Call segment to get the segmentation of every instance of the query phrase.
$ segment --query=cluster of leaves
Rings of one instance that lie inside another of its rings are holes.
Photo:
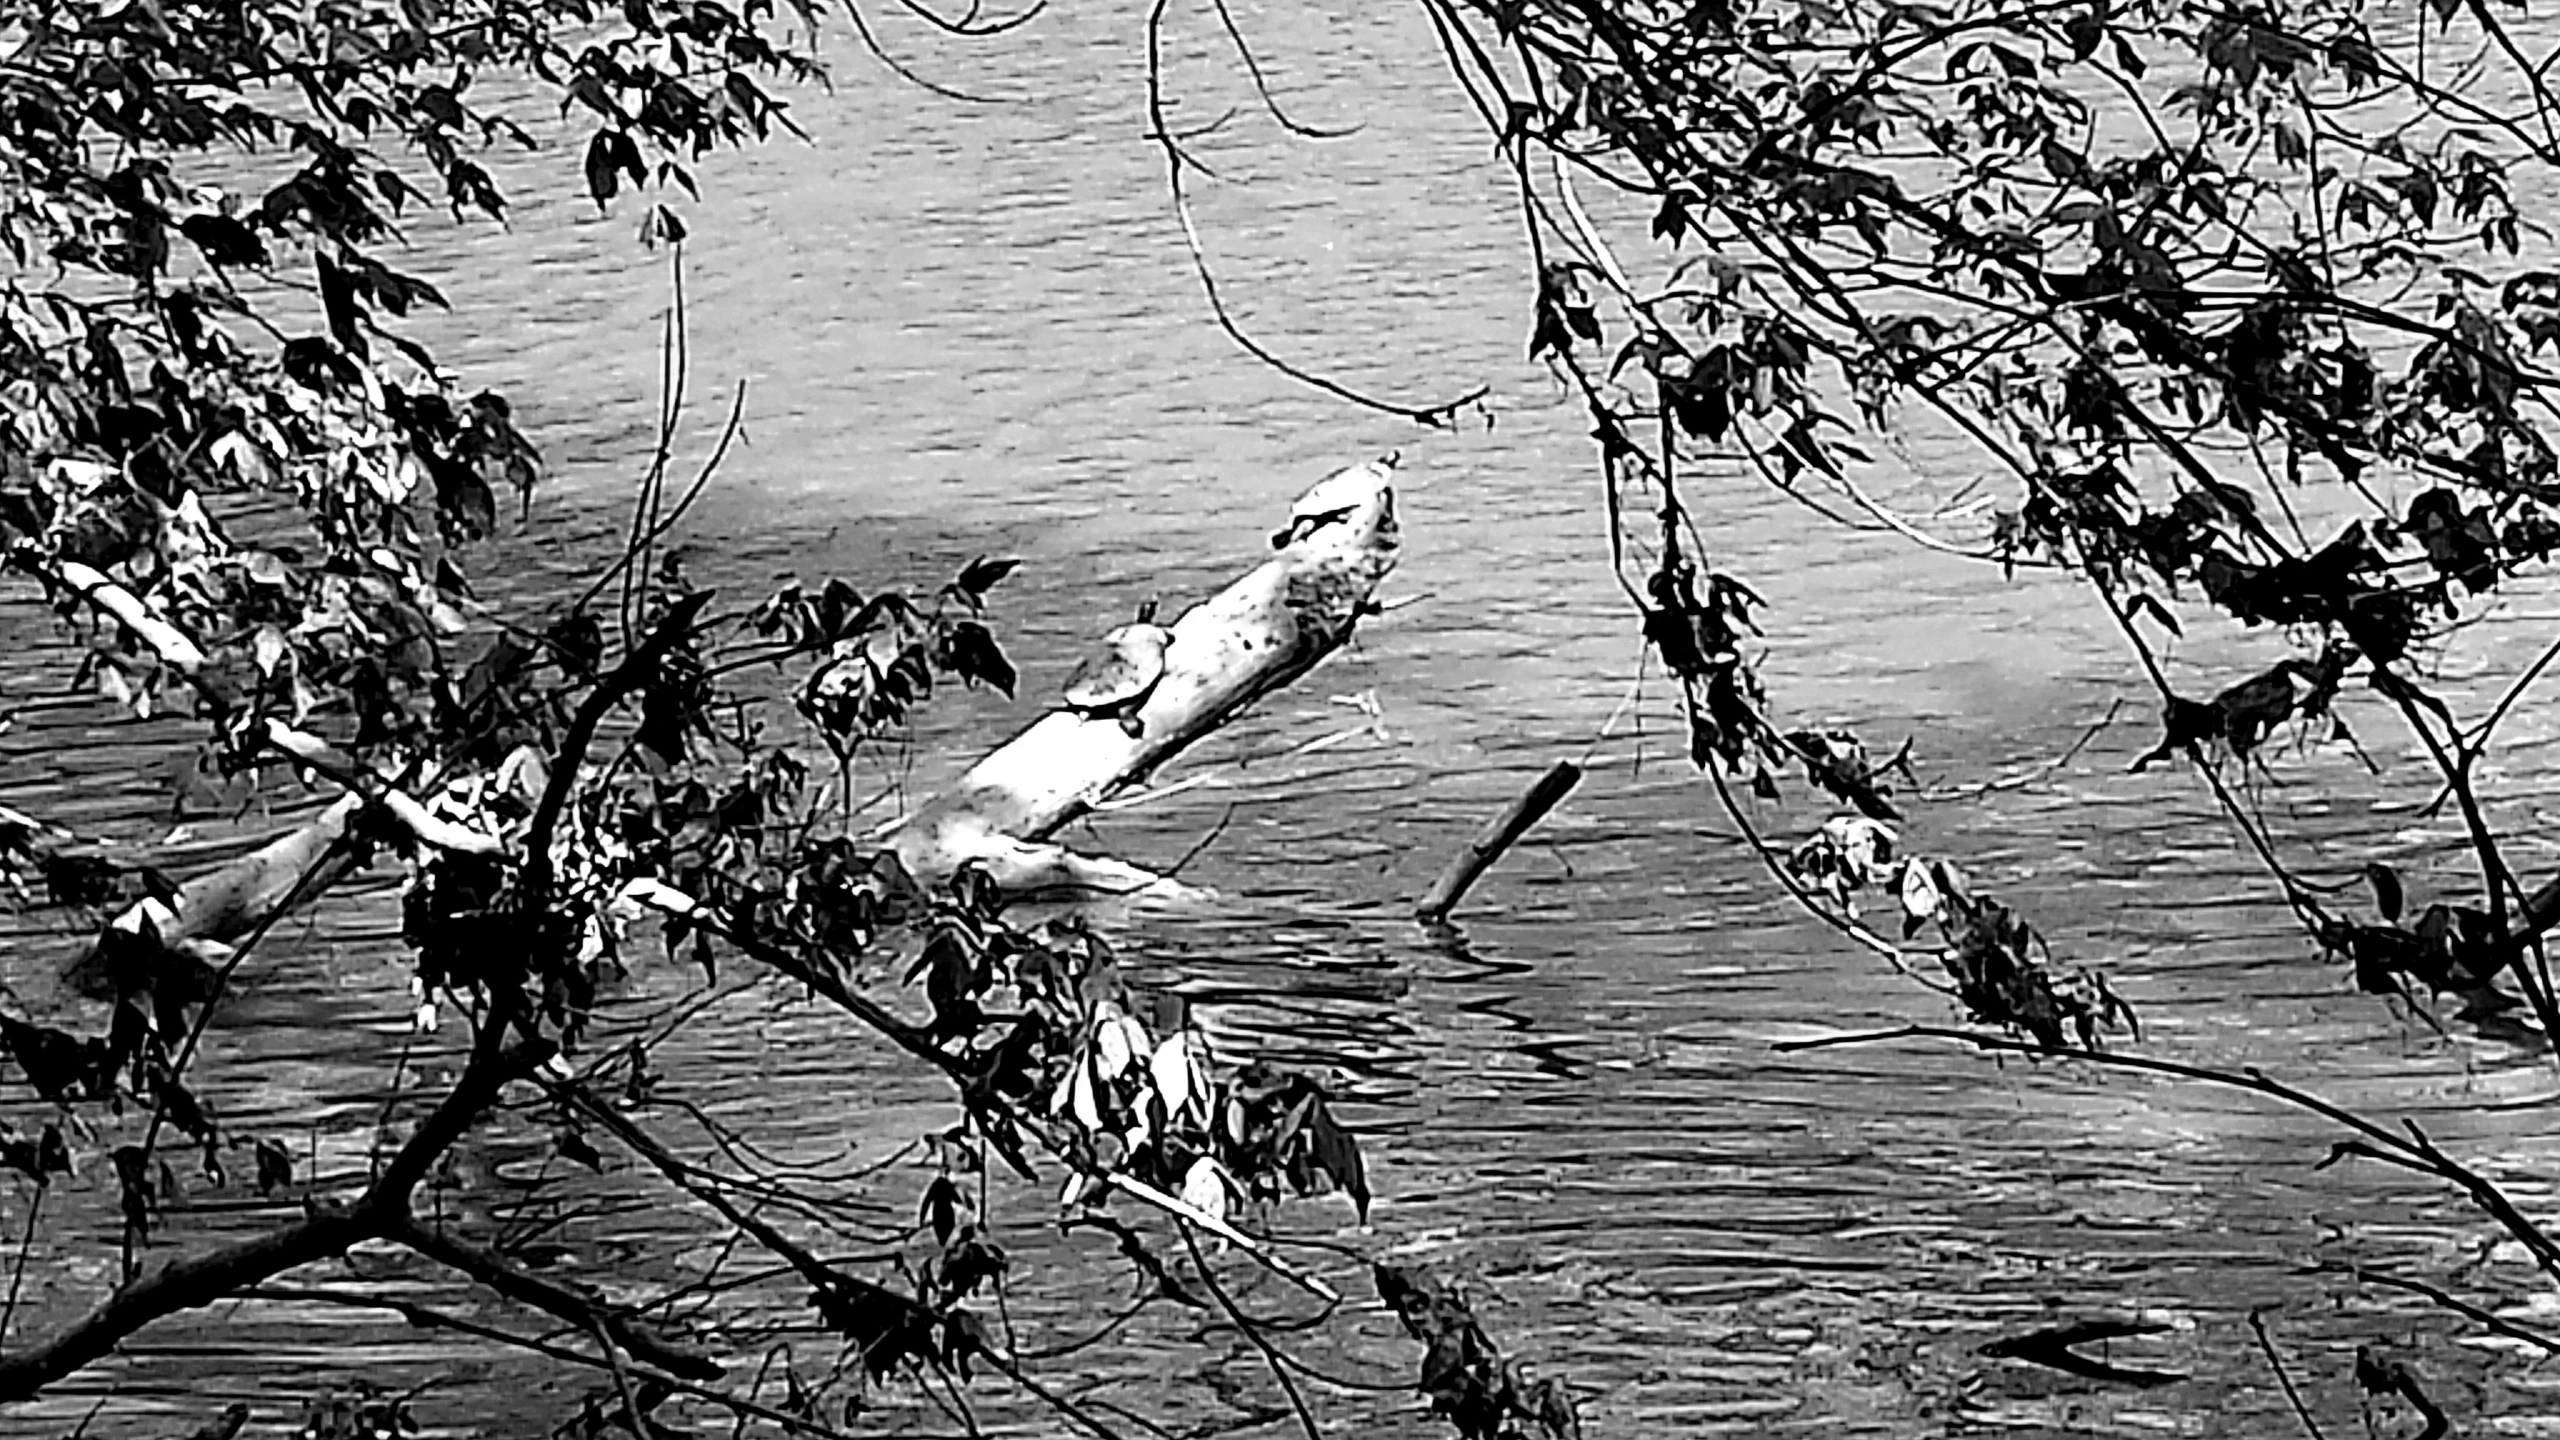
[[[1004,1357],[990,1323],[1013,1260],[998,1235],[984,1187],[998,1166],[1032,1179],[1045,1153],[1063,1171],[1062,1224],[1109,1233],[1140,1281],[1140,1297],[1200,1303],[1137,1227],[1111,1214],[1113,1199],[1130,1194],[1232,1235],[1287,1197],[1343,1191],[1365,1210],[1370,1195],[1360,1152],[1311,1078],[1262,1065],[1222,1066],[1174,997],[1133,992],[1109,944],[1072,916],[1024,930],[1004,919],[1005,896],[973,866],[936,890],[917,885],[893,858],[830,842],[815,847],[831,893],[859,897],[838,905],[815,904],[815,893],[757,894],[729,879],[721,905],[691,908],[666,930],[670,951],[732,949],[844,1011],[946,1075],[963,1103],[964,1120],[929,1141],[937,1168],[918,1199],[912,1231],[923,1253],[900,1255],[894,1276],[867,1278],[766,1231],[755,1236],[807,1282],[818,1322],[850,1345],[860,1379],[931,1372],[969,1379],[973,1361]],[[921,991],[928,1014],[911,1020],[869,997],[874,979]],[[793,1412],[816,1416],[821,1390],[792,1378]],[[631,1106],[655,1103],[656,1086],[624,1087]],[[864,1404],[859,1388],[843,1401],[848,1420]],[[580,1163],[597,1161],[580,1140]]]
[[[24,1135],[9,1121],[0,1121],[0,1168],[42,1191],[58,1177],[78,1177],[85,1153],[91,1163],[102,1156],[114,1177],[127,1254],[151,1242],[165,1210],[188,1193],[155,1142],[163,1125],[196,1147],[203,1184],[218,1192],[238,1182],[264,1197],[294,1183],[292,1155],[275,1137],[235,1134],[182,1082],[177,1056],[184,1029],[173,1016],[155,1017],[136,999],[120,1000],[106,1035],[86,1035],[0,1013],[0,1061],[46,1105],[50,1115]],[[245,1150],[251,1162],[235,1176],[228,1159]]]
[[[813,79],[814,8],[760,5],[446,2],[422,9],[332,3],[288,8],[135,0],[106,6],[37,0],[0,21],[0,236],[15,273],[0,289],[0,549],[10,563],[59,585],[64,565],[103,572],[197,642],[185,657],[111,628],[89,666],[102,690],[144,712],[165,706],[173,670],[224,720],[274,712],[298,725],[327,704],[396,709],[425,686],[467,591],[456,546],[494,528],[501,493],[530,491],[540,465],[502,396],[462,389],[398,323],[447,296],[393,257],[432,207],[502,221],[509,205],[484,162],[493,145],[537,146],[537,131],[590,125],[583,180],[600,205],[629,183],[691,190],[694,159],[790,123],[763,84]],[[256,508],[248,495],[287,497],[309,527],[308,539],[235,543],[227,529]],[[682,222],[655,205],[646,233],[678,239]]]
[[[1071,915],[1024,930],[1004,920],[1005,896],[975,866],[962,869],[944,894],[927,893],[889,855],[864,856],[830,843],[816,868],[827,880],[732,898],[724,908],[724,928],[824,994],[847,987],[866,956],[843,946],[903,931],[914,952],[901,977],[921,989],[931,1014],[904,1032],[959,1084],[979,1138],[1024,1169],[1029,1146],[1055,1153],[1069,1168],[1060,1204],[1071,1209],[1108,1203],[1117,1177],[1172,1195],[1213,1222],[1262,1213],[1286,1198],[1340,1191],[1365,1212],[1371,1196],[1359,1147],[1332,1113],[1329,1096],[1314,1078],[1256,1063],[1232,1070],[1219,1066],[1177,998],[1133,993],[1109,942]]]
[[[1018,674],[980,617],[986,593],[1019,562],[979,557],[938,593],[930,610],[922,609],[904,595],[889,591],[866,599],[838,580],[813,595],[791,586],[764,601],[748,619],[758,634],[786,640],[795,652],[824,653],[826,661],[808,673],[794,697],[798,710],[840,755],[881,730],[903,725],[912,706],[929,697],[937,672],[1013,696]]]
[[[1425,1348],[1418,1385],[1435,1412],[1448,1420],[1464,1440],[1580,1440],[1579,1413],[1567,1388],[1554,1378],[1531,1380],[1517,1359],[1505,1359],[1496,1343],[1484,1331],[1462,1292],[1422,1270],[1379,1263],[1372,1270],[1380,1299],[1397,1315],[1409,1335]]]
[[[2464,1018],[2479,1019],[2509,1008],[2516,1002],[2495,987],[2496,978],[2513,964],[2528,947],[2495,916],[2480,907],[2438,900],[2410,916],[2403,881],[2397,868],[2378,860],[2366,865],[2364,878],[2374,897],[2380,924],[2327,915],[2318,936],[2327,955],[2348,962],[2359,991],[2414,1000],[2421,991],[2430,996],[2455,995],[2462,997]]]
[[[1239,1209],[1266,1210],[1287,1196],[1341,1191],[1365,1214],[1371,1198],[1360,1148],[1332,1114],[1327,1093],[1312,1077],[1257,1063],[1229,1072],[1211,1064],[1205,1036],[1182,1021],[1179,1002],[1167,1006],[1173,1022],[1156,1033],[1135,1013],[1115,959],[1092,931],[1072,925],[1037,952],[1014,952],[1010,979],[1020,1016],[967,1059],[997,1094],[1020,1096],[1047,1111],[1076,1170],[1065,1197],[1072,1206],[1107,1199],[1106,1177],[1122,1173],[1175,1193],[1194,1210],[1222,1221]]]
[[[2355,744],[2331,703],[2359,678],[2408,720],[2466,808],[2494,720],[2465,726],[2422,684],[2443,637],[2560,549],[2560,452],[2552,432],[2560,279],[2529,243],[2541,230],[2518,201],[2560,173],[2559,93],[2499,7],[2440,5],[2412,26],[2343,0],[2266,0],[2207,15],[2156,2],[2017,7],[1712,0],[1668,14],[1640,5],[1527,0],[1435,0],[1447,53],[1518,172],[1538,279],[1531,349],[1587,400],[1606,473],[1613,540],[1654,649],[1687,689],[1694,755],[1774,799],[1777,772],[1801,760],[1813,784],[1878,822],[1894,811],[1830,756],[1766,720],[1764,689],[1736,644],[1749,614],[1705,588],[1699,488],[1728,454],[1813,509],[2001,566],[2058,567],[2098,590],[2162,692],[2164,737],[2134,768],[2185,754],[2203,762],[2232,820],[2281,873],[2279,846],[2221,785],[2220,761],[2265,765],[2271,739],[2290,731]],[[2419,938],[2341,921],[2280,873],[2305,928],[2380,987],[2460,974],[2457,916]],[[2206,700],[2174,694],[2155,652],[2202,621],[2278,632],[2285,654]],[[1644,285],[1572,193],[1574,180],[1648,199],[1668,278]],[[1899,448],[1917,479],[1947,492],[1934,513],[1862,474],[1861,431],[1922,442]],[[2515,887],[2494,836],[2473,824],[2493,929]],[[2039,1033],[2070,1025],[2039,1003],[1984,1002]],[[2005,957],[1959,984],[1985,998],[2007,993]],[[2460,42],[2475,59],[2448,72],[2428,49]],[[1988,924],[1979,956],[2025,955]]]
[[[2140,1034],[2134,1014],[2095,969],[2058,972],[2042,934],[2014,909],[1990,895],[1977,892],[1963,870],[1952,862],[1897,854],[1897,837],[1887,825],[1864,814],[1834,816],[1788,855],[1785,866],[1795,883],[1854,921],[1861,892],[1882,892],[1900,910],[1900,939],[1906,944],[1933,926],[1940,944],[1936,958],[1953,984],[1952,995],[1972,1022],[2030,1036],[2043,1045],[2060,1048],[2076,1040],[2081,1049],[2103,1049],[2104,1035],[2122,1026]]]
[[[2355,652],[2344,643],[2333,643],[2310,661],[2291,656],[2221,691],[2208,701],[2191,701],[2172,692],[2163,713],[2164,736],[2156,747],[2131,763],[2136,772],[2180,754],[2202,756],[2210,747],[2246,761],[2287,723],[2329,721],[2329,739],[2352,739],[2343,722],[2331,708]]]
[[[1906,404],[1938,410],[2023,492],[1996,520],[1986,554],[2079,567],[2113,591],[2196,598],[2243,622],[2309,627],[2386,665],[2560,540],[2560,483],[2537,358],[2560,341],[2560,277],[2514,261],[2530,222],[2513,200],[2519,184],[2560,162],[2560,149],[2533,115],[2473,100],[2510,82],[2544,108],[2554,99],[2492,10],[2447,15],[2482,31],[2484,69],[2431,79],[2417,36],[2378,32],[2364,9],[2332,0],[2249,6],[2192,26],[2173,6],[2105,5],[2013,13],[1992,5],[1802,7],[1722,0],[1660,25],[1628,6],[1469,3],[1530,81],[1516,90],[1482,50],[1452,49],[1504,138],[1656,198],[1655,239],[1705,248],[1659,291],[1618,297],[1629,332],[1607,379],[1634,368],[1632,389],[1594,402],[1616,420],[1663,419],[1661,447],[1731,445],[1781,484],[1844,473],[1835,395],[1882,430]],[[2316,547],[2267,520],[2314,471],[2355,484],[2380,467],[2418,482]],[[1612,264],[1543,260],[1534,352],[1570,359],[1606,327],[1584,284]],[[2088,97],[2103,93],[2146,118],[2142,126],[2106,127]],[[1812,383],[1813,360],[1830,360],[1840,386]],[[2222,461],[2236,446],[2258,484]]]
[[[403,910],[422,995],[461,995],[474,1004],[503,995],[572,1046],[601,987],[620,974],[636,915],[618,899],[634,881],[656,882],[736,911],[758,934],[797,936],[835,968],[866,951],[883,928],[909,921],[922,907],[914,882],[854,848],[836,821],[852,810],[852,750],[897,732],[939,677],[1011,687],[1012,669],[984,620],[986,594],[1013,562],[979,560],[924,602],[892,589],[864,599],[842,581],[786,587],[740,614],[715,613],[709,590],[639,592],[643,624],[631,645],[610,658],[601,625],[581,610],[555,621],[537,642],[501,634],[424,719],[439,758],[457,753],[483,763],[453,776],[430,802],[430,811],[494,842],[485,852],[415,847]],[[840,760],[832,794],[797,752],[791,728],[768,719],[773,697],[741,691],[730,677],[769,668],[787,676],[797,710]],[[635,713],[609,763],[585,752],[624,705]],[[713,967],[708,933],[678,920],[667,937]],[[666,566],[657,581],[681,584],[682,571]]]

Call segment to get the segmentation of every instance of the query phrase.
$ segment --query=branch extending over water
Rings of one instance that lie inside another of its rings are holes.
[[[2350,1157],[2371,1159],[2451,1183],[2529,1252],[2545,1275],[2560,1284],[2560,1243],[2520,1210],[2497,1184],[2441,1150],[2414,1121],[2403,1121],[2403,1134],[2249,1067],[2233,1072],[2146,1056],[2047,1044],[1940,1026],[1912,1026],[1778,1043],[1774,1048],[1784,1054],[1920,1040],[1965,1045],[1982,1051],[2073,1061],[2200,1082],[2257,1094],[2315,1115],[2353,1133],[2357,1138],[2335,1142],[2318,1169]]]

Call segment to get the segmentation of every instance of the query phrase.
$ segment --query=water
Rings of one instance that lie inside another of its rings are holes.
[[[2548,1382],[2336,1266],[2378,1263],[2441,1276],[2483,1232],[2445,1192],[2363,1166],[2313,1170],[2332,1136],[2255,1100],[2202,1085],[2031,1067],[1913,1046],[1779,1053],[1786,1038],[1947,1018],[1940,1004],[1782,906],[1694,775],[1650,687],[1645,734],[1596,739],[1637,674],[1581,412],[1521,357],[1530,291],[1508,188],[1413,12],[1346,5],[1239,11],[1296,114],[1361,130],[1323,146],[1277,137],[1196,14],[1172,47],[1181,121],[1245,112],[1201,145],[1200,227],[1242,321],[1284,355],[1359,387],[1422,402],[1489,385],[1486,423],[1438,436],[1345,407],[1250,362],[1214,330],[1189,269],[1147,129],[1138,7],[1060,9],[1014,39],[959,47],[891,19],[883,33],[918,66],[1008,102],[970,107],[919,94],[843,48],[835,91],[795,101],[814,138],[710,162],[685,262],[696,442],[745,383],[746,432],[694,525],[697,573],[743,589],[788,573],[931,583],[982,551],[1024,557],[997,600],[1027,698],[945,697],[928,716],[907,783],[926,791],[1030,714],[1089,635],[1148,595],[1195,599],[1250,562],[1293,493],[1336,465],[1401,446],[1409,549],[1388,593],[1418,601],[1185,762],[1222,782],[1093,821],[1071,844],[1162,865],[1219,829],[1187,871],[1219,904],[1112,918],[1144,978],[1188,993],[1223,1044],[1335,1074],[1381,1195],[1364,1232],[1337,1203],[1292,1211],[1298,1230],[1467,1276],[1498,1339],[1577,1389],[1591,1434],[2279,1433],[2296,1425],[2244,1323],[2262,1307],[2324,1424],[2354,1424],[2354,1345],[2401,1346],[2460,1415],[2523,1434]],[[2153,1052],[2205,1065],[2259,1065],[2340,1099],[2403,1111],[2547,1202],[2549,1073],[2492,1040],[2438,1039],[2308,956],[2189,776],[2121,773],[2152,735],[2104,619],[2074,591],[1832,532],[1746,481],[1701,493],[1716,559],[1771,599],[1768,675],[1790,716],[1918,733],[1933,793],[1905,838],[1967,863],[2139,1006]],[[546,535],[598,538],[648,451],[667,267],[576,195],[574,149],[512,162],[520,200],[511,234],[421,225],[416,243],[461,314],[431,328],[471,378],[508,389],[555,463]],[[92,1435],[173,1433],[238,1397],[278,1424],[318,1379],[439,1380],[418,1405],[435,1434],[536,1435],[568,1413],[584,1380],[357,1313],[262,1304],[159,1326],[131,1348]],[[327,905],[211,1038],[211,1096],[237,1132],[296,1136],[326,1169],[359,1165],[407,1014],[377,892]],[[737,997],[662,1066],[685,1094],[782,1152],[880,1159],[941,1116],[937,1092],[808,1010]],[[1177,1432],[1285,1434],[1289,1422],[1250,1350],[1179,1315],[1147,1319],[1056,1371]],[[12,803],[118,826],[164,802],[131,756],[170,732],[39,704],[4,741]],[[1456,937],[1421,934],[1402,914],[1474,826],[1558,756],[1590,754],[1591,777],[1470,899]],[[2295,844],[2337,847],[2416,783],[2381,714],[2349,702],[2387,780],[2325,752],[2280,764],[2300,786],[2263,792]],[[2157,1391],[2101,1387],[1974,1353],[2036,1325],[2132,1312],[2172,1327],[2116,1359],[2193,1376]],[[1001,1199],[1029,1344],[1090,1321],[1091,1248],[1046,1234],[1046,1193]],[[554,1170],[541,1118],[523,1116],[459,1180],[450,1203],[480,1206]],[[1323,1369],[1372,1379],[1409,1376],[1414,1354],[1371,1312],[1308,1342]],[[683,1244],[685,1216],[634,1212],[572,1236],[585,1264]],[[1336,1433],[1430,1433],[1412,1406],[1315,1387]],[[2201,691],[2267,657],[2264,637],[2194,644],[2177,672]],[[491,566],[529,596],[563,589],[578,550],[568,543]],[[2416,889],[2458,872],[2441,829],[2394,821]],[[29,1303],[57,1319],[94,1278],[41,1248]],[[1355,723],[1357,694],[1375,696],[1387,734],[1288,759],[1291,746]],[[890,1396],[874,1424],[940,1434],[950,1422],[915,1396]],[[93,1174],[66,1242],[94,1248],[113,1221]],[[278,1213],[248,1204],[187,1215],[191,1235],[229,1234]],[[634,1014],[695,982],[673,965],[641,976]],[[2550,761],[2550,720],[2521,714],[2519,765]],[[576,1193],[643,1194],[636,1180],[551,1181]],[[2125,718],[2048,771],[2119,698]],[[2521,628],[2549,627],[2549,597],[2525,598]],[[2502,1255],[2487,1287],[2523,1288]]]

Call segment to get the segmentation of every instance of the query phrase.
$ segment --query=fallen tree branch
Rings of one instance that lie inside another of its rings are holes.
[[[360,813],[376,807],[422,845],[467,853],[494,854],[502,847],[496,838],[437,817],[416,797],[378,777],[319,738],[269,718],[251,727],[241,736],[253,749],[268,749],[339,784],[348,792],[305,825],[182,886],[174,902],[141,901],[110,921],[107,928],[128,936],[153,935],[166,947],[186,955],[188,942],[226,944],[270,922],[287,896],[308,903],[355,868],[339,844]],[[131,590],[95,568],[76,561],[52,562],[22,547],[9,553],[7,563],[48,585],[68,591],[123,628],[189,685],[216,715],[233,712],[238,699],[209,672],[203,648]],[[107,988],[102,943],[96,943],[62,967],[75,988],[94,993]],[[304,875],[323,863],[330,868],[304,883]]]
[[[1162,877],[1113,861],[1084,858],[1048,842],[1058,831],[1123,791],[1145,782],[1159,767],[1271,693],[1296,681],[1349,640],[1380,582],[1395,566],[1399,545],[1390,462],[1376,461],[1338,471],[1302,497],[1275,556],[1171,622],[1162,673],[1126,719],[1056,709],[983,759],[953,786],[883,833],[912,874],[940,876],[975,861],[1007,889],[1033,889],[1063,883],[1105,890],[1161,888]]]

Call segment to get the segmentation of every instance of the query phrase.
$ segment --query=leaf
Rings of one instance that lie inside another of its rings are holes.
[[[208,212],[187,217],[179,226],[181,233],[198,247],[210,264],[219,268],[264,268],[270,261],[263,239],[250,226],[231,216]]]
[[[1130,1031],[1124,1026],[1124,1017],[1111,1014],[1100,1021],[1095,1032],[1096,1060],[1101,1080],[1114,1080],[1127,1071],[1133,1060],[1144,1050],[1132,1047]],[[1145,1041],[1144,1030],[1139,1030],[1136,1037],[1141,1047]]]
[[[333,262],[327,254],[315,252],[318,286],[330,334],[347,353],[362,359],[368,355],[367,340],[359,323],[365,318],[365,312],[355,293],[355,286],[348,272]]]
[[[2400,877],[2392,866],[2378,860],[2368,862],[2364,868],[2364,877],[2374,892],[2377,908],[2386,922],[2398,923],[2404,907],[2404,890]]]
[[[1097,1088],[1091,1064],[1080,1060],[1074,1067],[1068,1095],[1070,1111],[1079,1124],[1089,1131],[1098,1131],[1101,1127],[1101,1115],[1096,1092]]]
[[[1205,1155],[1195,1158],[1185,1175],[1178,1197],[1193,1208],[1221,1221],[1225,1219],[1228,1195],[1228,1188],[1223,1169],[1214,1158]]]
[[[44,1100],[66,1107],[87,1091],[94,1094],[100,1087],[101,1070],[103,1042],[84,1041],[65,1032],[0,1014],[0,1046],[15,1063],[26,1080]]]
[[[919,1209],[919,1223],[932,1229],[938,1243],[947,1245],[958,1222],[961,1195],[949,1175],[941,1175],[927,1188]]]
[[[290,646],[283,632],[272,624],[259,627],[252,640],[252,654],[254,663],[261,676],[272,678],[281,663],[289,653]]]
[[[2137,614],[2147,614],[2156,620],[2173,636],[2182,637],[2182,631],[2175,617],[2160,600],[2146,592],[2136,592],[2127,604],[2128,617]]]
[[[601,211],[618,192],[622,175],[627,173],[635,188],[646,184],[646,170],[636,145],[625,131],[610,128],[599,131],[592,139],[585,155],[584,172],[590,193]]]
[[[678,245],[686,239],[687,229],[681,218],[664,204],[652,204],[644,215],[639,232],[639,239],[645,249],[654,250],[659,244]]]
[[[601,1156],[580,1131],[575,1129],[564,1129],[555,1136],[555,1148],[563,1158],[584,1166],[600,1174],[603,1168]]]
[[[1686,204],[1686,197],[1676,189],[1664,192],[1661,204],[1652,222],[1651,231],[1652,238],[1666,240],[1676,247],[1691,225]]]
[[[1939,915],[1944,907],[1944,901],[1932,879],[1930,866],[1915,860],[1906,860],[1901,867],[1902,872],[1897,887],[1898,896],[1908,921],[1915,926]]]
[[[974,621],[961,621],[952,625],[940,639],[936,661],[941,668],[960,677],[965,684],[985,683],[1010,699],[1014,698],[1018,676],[1015,668],[985,626]]]
[[[970,562],[961,572],[956,583],[960,590],[972,597],[982,596],[995,585],[1015,570],[1022,562],[1016,557],[994,559],[981,555]]]
[[[1167,1037],[1156,1049],[1149,1062],[1150,1076],[1169,1125],[1179,1119],[1195,1097],[1194,1071],[1186,1037],[1180,1033]]]
[[[1327,1106],[1319,1099],[1309,1113],[1305,1129],[1315,1163],[1342,1191],[1353,1199],[1361,1220],[1365,1223],[1371,1197],[1362,1156],[1353,1137],[1336,1122]]]
[[[270,1137],[261,1137],[255,1142],[256,1182],[260,1195],[268,1195],[277,1189],[290,1186],[293,1181],[293,1166],[290,1153],[282,1143]]]

